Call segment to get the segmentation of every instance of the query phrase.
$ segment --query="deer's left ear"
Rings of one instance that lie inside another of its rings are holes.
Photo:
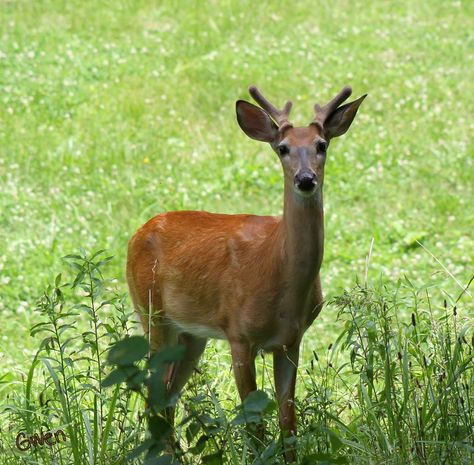
[[[349,128],[357,113],[359,107],[368,94],[366,94],[354,101],[341,106],[334,111],[326,120],[324,123],[324,130],[326,137],[331,138],[343,135]]]

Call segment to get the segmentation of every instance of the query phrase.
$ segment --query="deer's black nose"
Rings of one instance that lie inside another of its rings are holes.
[[[296,187],[300,190],[304,192],[310,192],[315,188],[316,184],[316,174],[309,172],[305,172],[296,174],[294,181]]]

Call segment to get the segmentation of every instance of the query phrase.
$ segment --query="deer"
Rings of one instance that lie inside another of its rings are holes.
[[[331,140],[347,132],[367,94],[349,103],[343,104],[352,94],[352,89],[347,86],[325,105],[314,104],[314,117],[308,126],[296,127],[288,120],[293,103],[288,100],[280,111],[253,85],[248,91],[258,106],[244,100],[236,101],[236,115],[239,126],[249,138],[269,144],[281,162],[284,181],[283,212],[282,216],[262,216],[250,214],[223,214],[200,211],[171,211],[158,214],[143,225],[129,241],[126,273],[131,298],[150,342],[152,352],[177,344],[184,345],[184,357],[170,366],[165,381],[169,395],[179,395],[196,367],[209,338],[225,339],[229,343],[236,386],[242,403],[257,388],[255,358],[259,352],[273,353],[274,386],[277,399],[281,432],[286,437],[298,433],[295,406],[295,389],[301,341],[305,332],[319,314],[323,306],[320,272],[323,259],[324,238],[323,185],[327,150]],[[285,450],[286,462],[295,461],[295,450]],[[174,422],[174,408],[170,407],[169,422]]]

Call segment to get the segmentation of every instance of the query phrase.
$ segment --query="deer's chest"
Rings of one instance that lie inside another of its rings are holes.
[[[311,317],[311,310],[314,306],[312,297],[312,289],[310,289],[306,295],[299,299],[291,299],[284,295],[269,304],[268,306],[262,305],[259,311],[254,310],[245,320],[245,328],[242,330],[248,335],[249,339],[256,341],[256,346],[266,351],[271,351],[276,349],[280,349],[284,346],[291,347],[300,341],[304,333],[313,320]],[[259,307],[252,307],[255,309]]]

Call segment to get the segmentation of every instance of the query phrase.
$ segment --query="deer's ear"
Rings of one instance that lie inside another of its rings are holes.
[[[330,138],[341,136],[348,130],[357,113],[359,107],[364,99],[366,98],[367,94],[354,101],[339,107],[328,117],[324,123],[324,131],[327,137]]]
[[[247,136],[253,139],[266,142],[270,142],[274,141],[278,134],[278,128],[268,114],[260,108],[248,102],[242,100],[236,101],[236,108],[237,120],[241,128]]]

